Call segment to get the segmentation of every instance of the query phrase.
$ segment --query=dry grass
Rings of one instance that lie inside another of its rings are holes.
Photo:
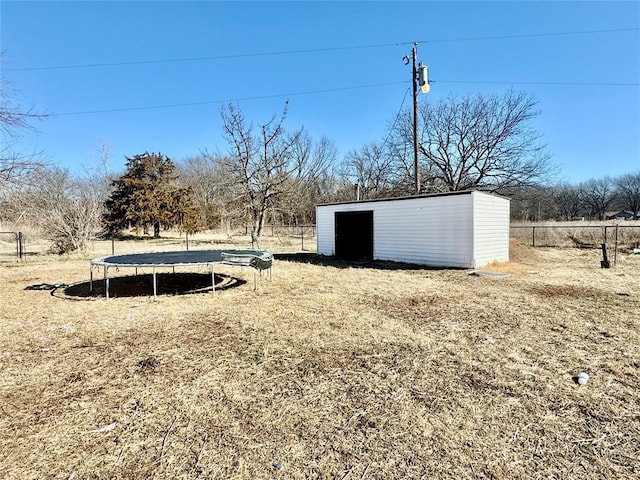
[[[534,250],[513,242],[510,264],[495,264],[488,268],[509,273],[507,277],[474,277],[461,270],[412,269],[390,264],[349,266],[304,255],[288,255],[275,262],[273,278],[254,293],[251,272],[230,268],[221,273],[248,281],[215,294],[161,295],[155,304],[149,296],[105,299],[65,295],[65,291],[24,291],[26,285],[45,282],[75,283],[76,294],[89,277],[86,259],[41,259],[0,266],[0,308],[0,475],[4,478],[131,478],[286,479],[533,478],[636,479],[640,474],[640,255],[629,255],[614,269],[600,269],[598,250]],[[583,370],[591,375],[588,385],[578,386],[572,378]],[[286,254],[286,245],[273,249]]]
[[[557,222],[550,221],[529,223],[525,226],[516,222],[511,223],[511,235],[524,243],[531,245],[534,239],[532,226],[535,226],[535,246],[590,248],[598,248],[603,242],[608,244],[609,248],[613,249],[617,242],[618,250],[627,253],[640,245],[640,221],[618,221],[591,221]],[[606,228],[606,242],[605,241],[605,226]]]

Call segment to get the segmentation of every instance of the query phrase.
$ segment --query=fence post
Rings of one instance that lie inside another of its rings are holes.
[[[618,226],[616,223],[615,228],[615,237],[614,256],[614,266],[616,265],[617,259],[618,238]]]
[[[601,268],[610,268],[610,264],[607,251],[607,247],[606,243],[601,244],[602,249],[603,259],[601,262]]]
[[[23,236],[22,232],[18,232],[17,238],[18,242],[18,258],[21,259],[22,259],[24,254],[23,241]]]
[[[301,239],[302,247],[302,251],[304,251],[304,227],[302,227],[301,230]]]
[[[536,237],[535,236],[535,232],[536,228],[534,225],[532,228],[532,245],[534,248],[536,244],[535,241]]]
[[[111,254],[114,255],[115,253],[115,241],[113,236],[111,239]]]
[[[185,232],[186,238],[186,249],[188,252],[189,248],[189,233],[187,232]]]

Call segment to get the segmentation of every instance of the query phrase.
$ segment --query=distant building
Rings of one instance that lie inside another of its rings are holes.
[[[610,212],[605,212],[605,219],[610,220],[639,220],[640,218],[639,216],[634,215],[634,213],[629,211],[614,211]]]

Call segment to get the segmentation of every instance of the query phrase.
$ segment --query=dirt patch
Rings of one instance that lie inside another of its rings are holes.
[[[601,298],[607,295],[607,292],[595,288],[569,285],[534,285],[529,288],[530,292],[545,298],[562,297],[566,297],[576,299],[586,299]]]

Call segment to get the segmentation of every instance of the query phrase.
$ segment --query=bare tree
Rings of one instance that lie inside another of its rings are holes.
[[[242,195],[233,178],[231,178],[225,166],[230,162],[225,156],[204,152],[200,155],[187,158],[178,165],[178,180],[182,186],[189,188],[193,193],[193,199],[200,208],[202,225],[208,228],[220,228],[229,234],[232,230],[234,222],[244,222],[245,213],[245,206],[241,201]]]
[[[427,184],[433,184],[435,188],[452,191],[472,189],[482,189],[494,192],[503,192],[514,187],[539,185],[545,182],[554,170],[545,146],[541,141],[541,135],[532,128],[531,121],[539,114],[534,110],[536,102],[527,94],[510,91],[504,95],[464,97],[451,97],[436,104],[424,103],[420,106],[421,126],[419,149],[422,163],[428,174]],[[412,141],[406,115],[395,127],[394,148],[400,149]]]
[[[615,185],[616,195],[623,209],[628,209],[637,217],[640,211],[640,170],[639,172],[626,174],[615,179]]]
[[[616,200],[615,194],[614,183],[611,177],[606,177],[599,179],[592,179],[579,185],[582,200],[592,218],[601,220],[605,220],[605,214]]]
[[[398,115],[390,125],[386,138],[381,147],[392,160],[391,168],[394,178],[393,195],[410,195],[415,193],[415,175],[413,141],[413,116],[411,111],[407,110]],[[445,185],[443,181],[439,179],[432,163],[427,161],[421,153],[419,157],[420,164],[419,173],[420,177],[421,193],[430,193],[448,191],[449,187]],[[419,139],[428,139],[428,132],[424,121],[419,124],[420,130],[418,134]]]
[[[251,223],[251,231],[252,245],[259,245],[266,218],[266,214],[276,198],[286,192],[288,180],[298,167],[293,160],[293,150],[301,135],[302,129],[288,135],[283,126],[288,110],[288,101],[280,116],[275,116],[268,122],[259,126],[259,133],[255,134],[252,125],[248,125],[238,107],[231,104],[221,110],[225,137],[230,144],[230,154],[224,165],[230,177],[241,194],[246,205]]]
[[[551,193],[554,205],[558,213],[559,220],[573,220],[585,216],[587,213],[585,209],[584,196],[581,189],[578,186],[567,183],[561,183],[551,187]]]
[[[110,164],[112,152],[112,147],[110,142],[106,140],[100,140],[96,145],[94,153],[90,155],[91,162],[89,167],[83,167],[86,174],[94,184],[94,188],[100,189],[105,199],[111,191],[111,184],[115,178],[114,174],[110,170]]]
[[[34,122],[43,120],[46,116],[31,109],[25,109],[14,101],[15,93],[9,86],[7,81],[3,79],[0,85],[0,189],[6,188],[8,185],[33,176],[33,174],[41,170],[44,165],[41,152],[34,151],[30,152],[19,151],[16,147],[18,140],[23,132],[35,131]]]
[[[560,214],[557,209],[554,198],[554,191],[552,187],[534,186],[521,186],[502,193],[511,198],[511,218],[520,221],[540,221],[548,219],[558,218]]]
[[[309,224],[315,221],[315,205],[327,200],[331,193],[332,185],[330,173],[336,162],[337,156],[337,150],[334,143],[326,137],[322,137],[316,143],[306,132],[302,132],[298,140],[292,147],[292,168],[286,190],[280,197],[276,199],[274,207],[282,216],[282,222],[292,225]]]
[[[56,168],[50,168],[42,171],[38,177],[38,182],[30,186],[22,198],[31,221],[40,227],[49,240],[53,241],[53,250],[57,253],[66,253],[76,250],[84,251],[90,242],[101,230],[101,225],[104,199],[96,188],[93,179],[87,178],[73,178],[67,170]]]
[[[382,145],[374,142],[364,146],[359,150],[352,150],[345,157],[343,167],[342,177],[347,181],[355,185],[359,192],[360,199],[368,199],[385,197],[390,195],[394,188],[396,178],[396,166],[392,157],[384,149]]]

